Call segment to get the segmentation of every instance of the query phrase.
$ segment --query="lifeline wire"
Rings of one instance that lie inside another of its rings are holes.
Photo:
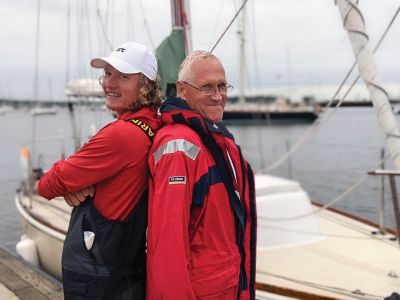
[[[329,286],[302,280],[300,280],[284,276],[268,272],[261,271],[257,271],[257,273],[289,281],[297,283],[301,285],[306,286],[313,287],[321,290],[328,291],[343,295],[349,296],[356,299],[377,300],[383,299],[383,297],[381,296],[365,293],[357,289],[353,291],[333,286]]]

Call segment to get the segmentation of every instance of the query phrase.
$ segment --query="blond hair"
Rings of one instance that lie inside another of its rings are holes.
[[[178,73],[178,80],[181,81],[185,81],[189,82],[193,79],[192,64],[197,61],[208,59],[215,59],[219,60],[216,56],[209,52],[204,50],[195,50],[184,59],[179,68]]]
[[[144,107],[159,108],[161,105],[163,100],[160,89],[160,77],[157,75],[156,79],[153,81],[143,75],[141,78],[141,87],[138,92],[137,100],[131,108],[131,110],[136,110]]]

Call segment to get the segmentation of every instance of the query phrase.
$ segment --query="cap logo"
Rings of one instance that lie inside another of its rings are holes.
[[[118,48],[114,51],[119,51],[123,53],[124,52],[126,51],[126,48]]]

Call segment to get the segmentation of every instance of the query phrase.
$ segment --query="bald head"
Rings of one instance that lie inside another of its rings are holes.
[[[209,52],[204,50],[195,50],[185,58],[181,64],[179,69],[178,72],[178,81],[182,81],[191,82],[193,79],[194,74],[193,73],[193,64],[196,62],[208,59],[214,59],[219,61],[219,60],[216,56]]]

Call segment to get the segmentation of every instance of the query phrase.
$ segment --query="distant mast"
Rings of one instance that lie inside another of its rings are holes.
[[[171,0],[171,9],[172,25],[172,29],[180,29],[183,31],[184,37],[185,54],[188,55],[193,51],[192,47],[191,26],[190,9],[189,0]]]
[[[399,131],[396,120],[391,108],[387,93],[381,84],[378,69],[372,51],[367,48],[368,36],[365,32],[365,24],[362,14],[357,5],[358,0],[335,0],[343,20],[345,29],[347,30],[352,47],[357,60],[360,77],[365,81],[374,107],[376,111],[380,125],[384,132],[390,155],[395,164],[396,168],[400,170],[400,146]]]
[[[34,107],[37,107],[38,99],[38,84],[39,86],[38,80],[39,76],[38,71],[39,51],[40,47],[39,43],[40,41],[40,0],[37,0],[36,28],[35,49],[34,71],[33,94],[33,100],[35,104]],[[32,149],[31,162],[33,167],[36,167],[36,116],[32,114]]]
[[[240,42],[240,54],[239,77],[240,75],[239,81],[240,79],[239,88],[239,103],[242,107],[246,104],[245,95],[244,97],[245,79],[245,30],[246,30],[245,26],[246,18],[245,20],[246,14],[246,8],[244,5],[239,22],[239,31],[238,31]],[[246,0],[243,0],[242,4],[242,6],[245,1]]]

